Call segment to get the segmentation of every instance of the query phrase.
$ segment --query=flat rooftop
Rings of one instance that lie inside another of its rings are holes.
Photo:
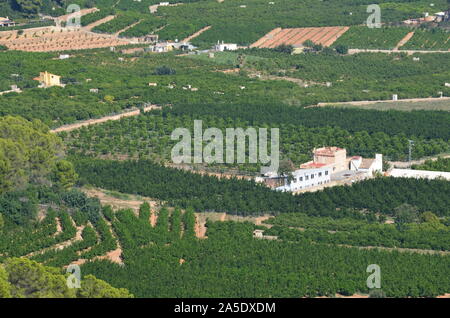
[[[355,177],[366,173],[365,171],[348,170],[344,170],[336,173],[331,174],[331,181],[341,181],[343,180],[355,178]]]

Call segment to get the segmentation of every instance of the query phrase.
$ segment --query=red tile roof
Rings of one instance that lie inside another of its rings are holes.
[[[312,162],[310,163],[303,164],[302,163],[301,168],[318,168],[328,165],[324,163],[316,163]]]
[[[337,151],[343,150],[343,148],[335,147],[322,147],[324,148],[319,148],[314,151],[315,156],[316,155],[329,156],[334,156]]]

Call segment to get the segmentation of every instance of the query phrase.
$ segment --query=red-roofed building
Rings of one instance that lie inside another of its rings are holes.
[[[332,169],[333,173],[349,169],[348,168],[348,164],[346,156],[346,149],[341,148],[333,146],[334,147],[325,147],[314,149],[313,153],[314,153],[313,161],[308,162],[301,165],[300,168],[317,168],[327,166],[332,166],[333,170]]]

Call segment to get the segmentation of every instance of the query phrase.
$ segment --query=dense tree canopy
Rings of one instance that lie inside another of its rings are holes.
[[[340,217],[346,215],[338,209],[343,208],[362,210],[366,209],[388,215],[393,215],[396,208],[404,203],[408,203],[417,207],[421,211],[431,211],[441,216],[449,216],[450,182],[443,180],[435,180],[383,177],[356,182],[350,186],[337,186],[320,191],[296,195],[274,191],[265,186],[252,181],[232,179],[220,179],[216,177],[197,174],[176,169],[167,168],[147,160],[123,161],[102,160],[89,158],[73,158],[81,183],[89,184],[106,189],[129,193],[138,194],[166,201],[174,205],[185,207],[191,206],[200,211],[218,211],[241,215],[270,213],[275,214],[287,212],[305,212],[311,215],[322,215]]]
[[[0,298],[6,297],[25,298],[84,298],[88,297],[93,298],[125,298],[134,297],[124,288],[117,289],[105,282],[96,278],[92,275],[85,276],[81,281],[81,288],[70,289],[67,284],[67,275],[62,275],[58,269],[44,266],[36,262],[23,258],[13,258],[5,260],[4,264],[0,264]]]
[[[52,178],[51,174],[54,173],[53,180],[67,186],[74,182],[76,175],[70,162],[62,160],[62,142],[57,136],[49,132],[48,128],[38,120],[28,121],[19,117],[5,116],[0,118],[0,193],[4,192],[11,189],[18,189],[23,188],[30,183],[42,183],[50,181]]]

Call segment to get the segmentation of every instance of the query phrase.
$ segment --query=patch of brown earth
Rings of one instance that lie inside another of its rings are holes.
[[[154,210],[152,210],[150,216],[150,223],[152,227],[155,227],[157,223],[157,220],[158,216]]]
[[[54,237],[61,233],[62,233],[63,230],[62,227],[61,223],[60,218],[57,218],[55,219],[56,223],[56,231],[52,236]]]
[[[97,197],[100,201],[102,205],[110,205],[114,209],[131,209],[136,212],[139,211],[140,206],[145,202],[149,203],[152,209],[158,206],[158,202],[150,198],[142,197],[136,198],[136,196],[130,195],[130,199],[120,199],[105,193],[105,190],[96,188],[92,189],[82,189],[83,193],[84,191],[88,197]]]
[[[124,264],[122,258],[121,259],[122,253],[122,249],[120,248],[118,248],[114,250],[107,253],[106,255],[95,257],[94,260],[105,260],[105,259],[109,260],[114,263],[122,265]]]
[[[189,42],[193,39],[197,37],[204,32],[210,29],[211,27],[212,26],[207,26],[203,28],[191,35],[182,40],[182,42],[187,43],[185,42]]]
[[[206,223],[206,219],[201,217],[199,214],[195,214],[196,221],[195,224],[195,229],[196,237],[199,238],[203,238],[201,239],[207,238],[206,233],[207,229],[205,225]]]

